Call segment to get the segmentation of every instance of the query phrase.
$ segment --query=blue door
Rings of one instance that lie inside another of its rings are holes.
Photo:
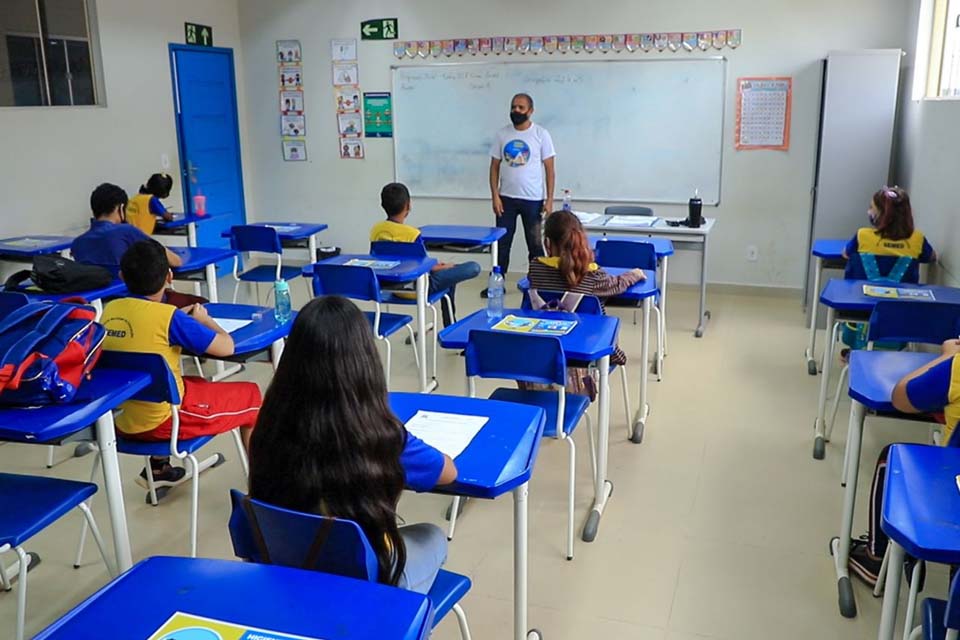
[[[181,185],[185,200],[184,207],[192,209],[194,195],[203,194],[206,198],[206,210],[211,219],[197,226],[198,246],[219,247],[229,246],[228,239],[221,237],[221,232],[246,221],[244,200],[233,54],[231,49],[169,44],[181,172]],[[232,260],[217,266],[221,273],[232,268]]]

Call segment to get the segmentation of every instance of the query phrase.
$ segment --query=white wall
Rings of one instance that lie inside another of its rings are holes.
[[[308,0],[239,0],[247,96],[249,144],[256,150],[246,168],[255,198],[247,204],[250,218],[284,217],[321,220],[330,224],[327,240],[355,250],[365,248],[368,228],[381,217],[377,199],[380,187],[394,177],[391,141],[367,140],[366,161],[342,161],[337,158],[335,117],[330,80],[329,38],[358,36],[360,20],[381,17],[399,17],[400,38],[410,40],[514,34],[585,33],[743,28],[744,45],[723,53],[729,58],[722,205],[706,213],[720,218],[712,248],[711,281],[790,287],[801,287],[807,246],[820,88],[820,60],[832,49],[904,47],[907,39],[904,26],[909,6],[901,0],[808,0],[726,1],[606,0],[587,13],[581,0],[530,0],[522,3],[498,0],[483,3],[445,0],[371,0],[349,3]],[[738,75],[789,75],[794,77],[793,119],[790,152],[737,152],[733,151],[734,83]],[[309,163],[282,163],[277,127],[275,39],[297,38],[303,42]],[[419,199],[414,203],[412,223],[441,222],[487,224],[492,218],[488,203],[479,201]],[[364,91],[390,90],[391,43],[361,42],[359,53],[361,86]],[[689,256],[672,262],[671,274],[690,279],[695,261]],[[525,268],[523,243],[515,241],[511,267]],[[747,263],[744,250],[751,243],[759,248],[760,260]],[[685,207],[657,206],[658,213],[685,216]],[[559,164],[563,162],[563,140],[556,140]],[[606,55],[662,56],[666,53]],[[503,105],[505,124],[508,105]]]
[[[899,183],[909,191],[917,225],[927,236],[940,256],[940,264],[933,277],[947,284],[960,286],[960,224],[957,213],[958,201],[956,182],[960,169],[960,100],[928,99],[913,101],[907,96],[902,105],[900,134],[896,162],[896,176]],[[908,24],[908,64],[912,65],[917,56],[929,55],[915,50],[919,4],[919,0],[910,0],[911,15]],[[903,90],[910,92],[909,79]]]
[[[242,65],[236,0],[167,0],[158,3],[145,0],[97,0],[96,9],[106,91],[106,107],[0,108],[0,191],[3,195],[0,217],[0,237],[31,233],[53,232],[86,226],[89,216],[89,194],[96,185],[105,181],[117,183],[132,194],[150,174],[161,170],[160,156],[167,153],[173,165],[169,171],[179,182],[179,167],[167,44],[184,42],[184,20],[212,25],[216,45],[234,48],[238,70]],[[238,96],[242,139],[246,122],[242,74],[238,73]],[[180,192],[177,188],[168,202],[176,209],[182,209]],[[249,164],[249,145],[244,144],[244,164]]]

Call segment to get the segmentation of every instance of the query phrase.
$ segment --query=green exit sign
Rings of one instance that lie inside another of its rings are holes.
[[[393,40],[398,38],[398,22],[396,18],[390,18],[386,19],[378,19],[363,21],[361,24],[361,39],[366,40]]]
[[[205,46],[213,46],[213,28],[206,25],[191,23],[185,23],[185,40],[186,44]]]

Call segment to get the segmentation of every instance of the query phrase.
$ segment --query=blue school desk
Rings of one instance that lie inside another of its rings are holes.
[[[217,216],[209,214],[200,216],[192,212],[186,213],[174,212],[172,220],[167,221],[158,218],[153,235],[160,236],[187,236],[187,246],[195,248],[198,244],[196,226]]]
[[[421,237],[428,247],[442,249],[446,247],[452,247],[456,249],[467,250],[489,247],[491,259],[491,269],[498,264],[498,240],[506,234],[506,228],[494,227],[459,225],[426,225],[420,227]]]
[[[265,222],[248,223],[253,226],[265,226],[275,228],[283,248],[306,248],[309,253],[308,263],[317,260],[317,236],[323,231],[327,229],[328,225],[319,223],[264,221]],[[220,234],[225,238],[229,238],[231,234],[229,229]]]
[[[494,499],[508,492],[513,492],[514,501],[514,639],[521,640],[527,637],[528,495],[528,485],[539,449],[546,416],[541,408],[484,399],[410,393],[390,393],[391,409],[404,424],[420,410],[488,417],[488,421],[467,447],[456,459],[458,477],[456,483],[435,489],[434,493],[465,496],[486,499]]]
[[[826,322],[827,340],[824,350],[815,427],[814,459],[823,459],[825,454],[824,441],[825,412],[829,377],[840,326],[845,321],[867,321],[874,307],[882,298],[868,296],[863,293],[863,286],[877,284],[866,281],[837,278],[828,281],[819,298],[820,302],[827,308]],[[937,301],[960,304],[960,288],[956,288],[933,285],[899,284],[900,288],[924,289],[932,291]],[[916,304],[924,304],[918,300]]]
[[[716,218],[703,218],[703,223],[698,229],[682,226],[670,226],[669,222],[678,222],[682,218],[660,218],[651,226],[606,226],[612,216],[603,216],[589,224],[583,224],[584,228],[589,231],[599,231],[605,236],[627,234],[642,240],[657,238],[670,240],[677,248],[697,251],[701,253],[699,313],[696,329],[694,333],[695,337],[702,337],[711,314],[706,308],[706,285],[709,237],[716,223]],[[643,222],[643,217],[637,216],[638,222]]]
[[[863,425],[867,410],[881,414],[892,414],[905,419],[912,417],[897,412],[892,403],[892,391],[902,377],[936,358],[938,354],[900,351],[879,351],[857,350],[850,353],[850,390],[851,404],[845,465],[843,510],[841,518],[840,537],[831,540],[831,551],[834,558],[841,612],[846,618],[857,615],[848,569],[848,562],[859,472]],[[953,492],[958,491],[954,482],[944,489]]]
[[[90,379],[82,383],[73,402],[32,408],[0,407],[0,441],[47,445],[78,441],[96,441],[100,450],[106,497],[110,515],[117,566],[121,572],[133,565],[123,500],[121,479],[116,446],[116,435],[112,411],[149,384],[151,378],[145,373],[105,369],[95,369]]]
[[[170,251],[178,255],[184,261],[181,266],[173,269],[174,279],[198,282],[201,275],[203,281],[207,284],[208,298],[211,302],[219,302],[218,293],[216,264],[227,259],[231,259],[236,255],[236,251],[226,248],[192,247],[168,247]]]
[[[242,636],[289,640],[289,635],[329,640],[386,638],[401,640],[425,640],[429,636],[433,615],[429,600],[426,596],[397,588],[328,574],[285,567],[225,560],[154,557],[143,561],[73,609],[36,637],[46,639],[95,640],[110,637],[146,639],[156,632],[177,612],[234,624],[250,630]]]
[[[640,303],[643,313],[641,352],[640,362],[644,364],[640,368],[640,401],[639,406],[633,418],[630,437],[635,442],[641,442],[646,419],[649,414],[649,406],[647,401],[648,379],[649,370],[646,364],[649,357],[649,321],[652,304],[660,290],[657,285],[656,272],[645,270],[646,279],[633,285],[616,298],[622,300]],[[612,267],[604,267],[605,272],[615,276],[629,271],[628,269]],[[522,291],[527,291],[529,287],[529,279],[525,277],[518,282],[518,288]],[[662,372],[662,354],[658,354],[657,370]],[[660,345],[665,344],[661,335]]]
[[[393,284],[415,282],[417,303],[416,336],[426,336],[426,310],[428,290],[428,277],[431,270],[437,263],[436,258],[412,258],[408,256],[391,256],[360,254],[343,254],[323,261],[324,264],[345,265],[352,260],[370,260],[384,262],[395,262],[399,264],[389,269],[374,269],[379,282]],[[419,360],[423,365],[419,371],[421,392],[427,393],[436,388],[437,382],[435,377],[428,383],[427,378],[426,339],[417,339],[416,344]],[[303,270],[305,277],[312,278],[312,265],[306,265]]]
[[[75,236],[61,235],[32,235],[0,239],[0,259],[17,262],[29,262],[34,256],[65,252],[70,248]]]
[[[234,355],[218,359],[218,363],[225,362],[243,363],[266,360],[267,353],[275,371],[282,356],[285,340],[289,334],[298,312],[293,311],[289,320],[283,323],[278,322],[275,317],[273,308],[242,304],[218,303],[211,303],[203,306],[212,318],[251,321],[247,325],[230,332],[235,344]],[[238,366],[228,369],[218,366],[214,381],[221,380],[240,371],[243,366]]]
[[[945,564],[955,564],[960,558],[960,492],[957,488],[956,478],[960,471],[960,448],[897,444],[892,446],[889,452],[886,483],[884,491],[881,526],[890,538],[889,557],[878,638],[885,640],[893,640],[905,552],[922,560]],[[908,618],[912,623],[911,608],[908,604]],[[912,588],[911,594],[915,603],[916,591]]]
[[[585,366],[595,362],[599,373],[598,406],[598,461],[594,483],[595,497],[591,512],[584,527],[582,539],[591,543],[597,535],[601,517],[612,492],[612,484],[607,478],[607,469],[609,442],[609,421],[610,387],[609,383],[610,357],[614,350],[619,328],[619,319],[613,316],[585,315],[545,311],[526,311],[518,309],[504,309],[504,316],[510,314],[526,317],[553,319],[575,319],[579,322],[570,333],[559,337],[569,366]],[[440,344],[444,348],[461,350],[466,348],[470,331],[477,329],[489,330],[500,320],[488,318],[483,308],[441,331],[438,336]]]
[[[17,289],[17,292],[25,294],[33,302],[46,301],[59,302],[80,297],[96,309],[98,320],[103,308],[103,298],[109,298],[122,297],[128,295],[128,291],[122,280],[116,279],[107,286],[96,289],[69,293],[50,293],[24,288]]]
[[[841,239],[820,239],[813,242],[812,253],[815,259],[813,294],[814,308],[811,312],[808,346],[805,353],[809,375],[817,375],[817,367],[814,354],[815,350],[816,326],[818,308],[817,301],[820,294],[820,285],[822,277],[822,273],[825,268],[836,269],[843,269],[847,261],[843,257],[843,252],[848,241]]]

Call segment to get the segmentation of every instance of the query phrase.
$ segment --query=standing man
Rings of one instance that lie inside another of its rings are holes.
[[[506,234],[498,241],[499,263],[502,273],[506,274],[509,264],[511,247],[517,224],[517,217],[521,218],[530,260],[543,255],[540,230],[542,214],[552,212],[555,175],[554,162],[555,152],[551,136],[547,130],[530,119],[534,111],[533,99],[527,93],[519,93],[512,97],[510,115],[512,124],[499,130],[491,149],[490,182],[493,209],[497,226],[506,229]]]

